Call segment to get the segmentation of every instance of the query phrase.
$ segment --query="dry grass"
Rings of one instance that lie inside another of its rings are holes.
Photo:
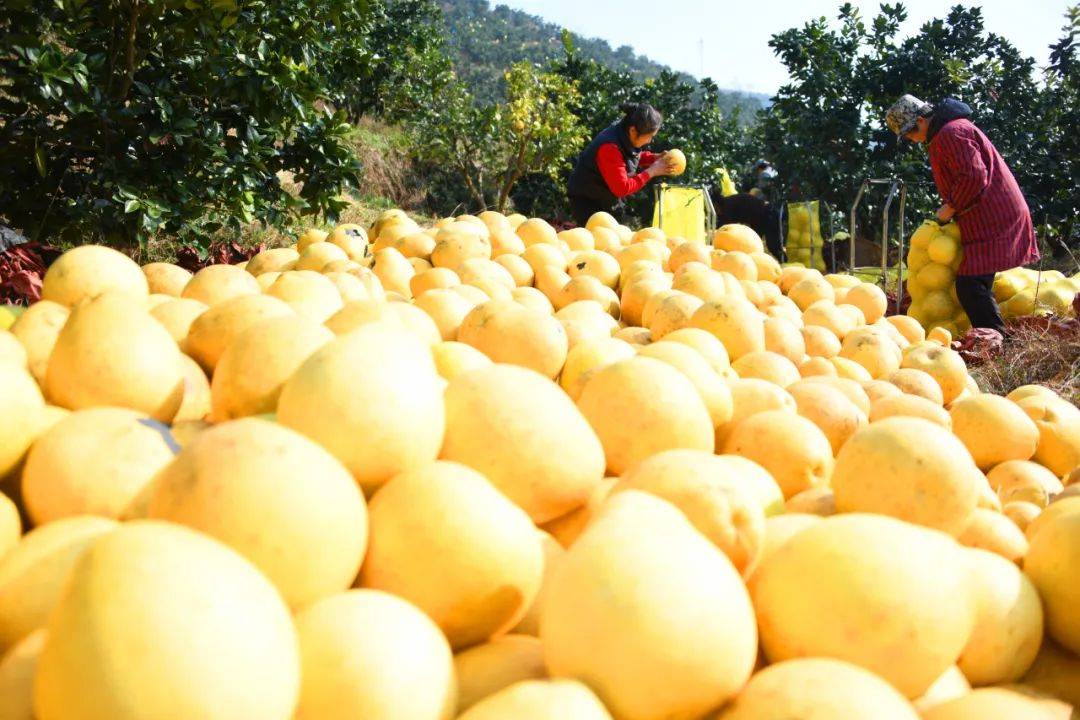
[[[1072,321],[1016,324],[1010,327],[1011,335],[1006,341],[1001,353],[987,362],[971,368],[971,373],[983,390],[999,394],[1005,394],[1024,384],[1040,384],[1049,387],[1074,404],[1080,405],[1080,323]]]

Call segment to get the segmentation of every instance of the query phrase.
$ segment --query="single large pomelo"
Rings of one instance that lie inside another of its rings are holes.
[[[747,299],[736,296],[725,296],[714,302],[705,303],[694,314],[690,322],[690,327],[700,328],[711,333],[723,343],[731,360],[734,361],[748,353],[765,349],[765,336],[763,316]]]
[[[427,464],[436,457],[442,444],[445,422],[443,384],[427,346],[408,332],[382,323],[373,323],[335,339],[311,355],[285,383],[278,402],[277,421],[317,441],[345,464],[367,494],[401,471]]]
[[[119,408],[101,407],[77,411],[57,423],[35,442],[28,456],[22,477],[23,498],[30,516],[39,525],[70,516],[95,515],[117,519],[121,517],[139,494],[173,458],[177,447],[166,426],[136,411]]]
[[[846,660],[879,674],[909,698],[919,697],[959,656],[970,636],[976,614],[967,581],[964,550],[944,534],[880,515],[849,514],[830,517],[801,531],[762,562],[749,581],[766,657],[773,662],[799,657],[822,656]]]
[[[583,504],[603,476],[605,463],[604,452],[599,439],[573,402],[553,383],[537,373],[517,366],[498,364],[462,375],[451,382],[446,391],[446,431],[440,457],[469,466],[481,473],[501,491],[530,515],[534,522],[542,523],[564,514]]]
[[[725,453],[739,455],[757,463],[769,471],[787,498],[807,489],[827,485],[833,472],[833,453],[828,438],[811,420],[780,409],[755,414],[739,422],[727,438],[723,449]]]
[[[37,436],[40,419],[45,409],[45,401],[39,388],[29,373],[20,368],[11,366],[0,366],[0,408],[4,408],[0,415],[0,479],[4,478],[18,466]]]
[[[717,229],[713,237],[713,246],[718,249],[728,251],[740,251],[748,253],[760,252],[764,251],[764,245],[759,235],[749,226],[740,224],[727,224]]]
[[[733,401],[731,392],[727,384],[712,368],[704,357],[688,345],[663,341],[651,343],[638,351],[638,356],[656,359],[670,365],[681,372],[693,383],[708,411],[714,428],[725,426],[730,422],[733,416]]]
[[[5,651],[28,634],[44,626],[66,582],[71,569],[82,554],[93,541],[118,527],[117,521],[101,517],[81,516],[59,520],[28,532],[13,549],[0,560],[0,652]]]
[[[1022,501],[1032,503],[1041,508],[1046,507],[1051,497],[1064,489],[1061,480],[1045,467],[1037,463],[1025,460],[1009,460],[993,467],[987,474],[987,479],[991,487],[1003,503]]]
[[[993,553],[982,550],[972,550],[966,554],[970,570],[971,586],[977,608],[975,624],[971,637],[957,661],[958,666],[973,687],[1013,682],[1021,678],[1034,662],[1043,638],[1043,612],[1038,593],[1029,579],[1011,562]]]
[[[611,337],[582,340],[569,350],[565,364],[559,379],[560,385],[574,402],[579,398],[590,372],[596,369],[635,356],[634,346],[622,340]]]
[[[41,298],[69,307],[73,307],[110,291],[122,292],[132,298],[140,297],[145,298],[149,293],[147,279],[138,265],[127,256],[111,248],[95,245],[82,245],[65,252],[50,265],[42,281]]]
[[[421,341],[432,347],[442,341],[439,328],[429,315],[415,305],[405,302],[382,302],[374,300],[349,302],[325,321],[325,325],[338,336],[343,335],[365,325],[377,323],[388,324],[406,331]]]
[[[199,717],[208,720],[291,719],[301,683],[296,636],[288,610],[270,582],[244,559],[220,543],[178,525],[151,521],[128,523],[93,544],[80,558],[48,624],[48,636],[35,679],[35,711],[41,720],[60,720],[74,717],[124,720],[151,717]]]
[[[460,716],[460,720],[502,720],[508,718],[523,720],[611,720],[611,715],[592,691],[585,684],[572,680],[522,680],[482,700]]]
[[[951,417],[947,411],[940,405],[923,397],[907,393],[880,398],[873,403],[869,417],[871,424],[893,417],[907,417],[920,418],[934,423],[947,430],[951,430],[952,422]]]
[[[1051,699],[1033,697],[1027,694],[1006,688],[980,688],[958,698],[935,706],[925,711],[922,715],[923,720],[1012,720],[1069,720],[1072,714],[1070,705]]]
[[[454,716],[457,696],[453,661],[448,643],[436,625],[416,607],[390,594],[372,590],[352,590],[324,598],[304,608],[295,618],[300,647],[303,676],[296,720],[346,720],[350,718],[377,720],[448,720]]]
[[[683,448],[712,452],[714,448],[713,424],[709,412],[692,382],[677,370],[658,360],[634,357],[598,369],[586,383],[578,402],[578,406],[600,439],[606,456],[608,470],[615,474],[621,474],[646,458],[663,450]]]
[[[1022,679],[1024,685],[1070,703],[1075,707],[1080,707],[1080,656],[1066,651],[1048,638],[1045,638],[1034,663]]]
[[[981,475],[962,443],[933,423],[918,418],[896,417],[875,422],[853,434],[838,454],[832,480],[838,511],[879,513],[958,535],[967,527],[977,504]]]
[[[191,326],[198,317],[208,310],[208,306],[199,301],[187,298],[177,298],[158,304],[150,310],[150,315],[164,327],[178,344],[182,343],[190,331]]]
[[[199,434],[155,480],[147,517],[184,524],[223,542],[247,558],[273,581],[290,607],[297,608],[325,596],[348,588],[357,574],[367,543],[367,514],[363,497],[347,470],[331,454],[298,433],[271,422],[250,418],[224,423]]]
[[[39,659],[46,637],[45,629],[40,629],[27,636],[0,658],[0,716],[8,720],[34,720],[33,705],[33,685]]]
[[[737,693],[752,672],[757,646],[753,609],[739,574],[724,555],[691,526],[682,514],[661,499],[638,491],[626,491],[610,499],[601,513],[570,548],[551,584],[540,625],[546,663],[553,676],[585,680],[617,718],[629,720],[705,716]]]
[[[214,373],[211,385],[212,414],[215,420],[220,421],[275,411],[283,385],[309,356],[334,338],[333,333],[325,327],[301,316],[291,315],[264,320],[238,334],[221,355]]]
[[[544,560],[539,537],[527,515],[500,493],[481,474],[460,464],[440,461],[402,472],[381,488],[370,503],[371,544],[360,575],[361,586],[388,591],[414,603],[436,622],[456,650],[484,641],[518,623],[540,589]]]
[[[142,266],[142,270],[147,280],[149,292],[176,297],[180,297],[184,289],[193,276],[191,272],[174,264],[162,262],[156,262]]]
[[[245,269],[248,273],[256,277],[269,272],[283,272],[294,269],[295,264],[299,257],[299,252],[290,248],[272,248],[260,252],[250,259]]]
[[[483,699],[520,681],[546,679],[548,675],[543,656],[543,645],[538,638],[526,635],[508,634],[491,640],[458,653],[454,658],[454,667],[458,683],[458,698],[457,713],[461,713]]]
[[[681,511],[696,529],[725,554],[739,572],[746,576],[756,562],[765,533],[765,512],[757,494],[736,475],[724,458],[706,452],[693,450],[669,450],[652,456],[628,471],[612,491],[612,496],[625,490],[637,490],[649,493],[669,502]]]
[[[40,385],[44,385],[48,363],[58,337],[70,314],[70,310],[65,306],[55,302],[42,300],[32,305],[21,314],[10,327],[10,332],[18,339],[25,349],[27,357],[27,366],[31,374]]]
[[[1080,603],[1080,582],[1076,582],[1080,574],[1080,512],[1074,508],[1071,512],[1061,511],[1040,524],[1036,532],[1030,532],[1033,526],[1029,526],[1030,549],[1024,559],[1024,570],[1038,589],[1044,605],[1048,635],[1069,651],[1080,655],[1080,614],[1076,610]]]
[[[184,288],[181,296],[197,300],[211,307],[230,298],[245,295],[254,295],[261,292],[259,285],[254,276],[243,269],[232,265],[220,264],[205,267],[199,270]]]
[[[930,374],[938,383],[942,391],[944,404],[951,403],[966,388],[967,371],[963,360],[957,352],[934,343],[912,345],[904,355],[900,367],[920,369]]]
[[[209,373],[213,373],[221,356],[234,339],[246,330],[268,319],[292,316],[293,312],[289,305],[277,298],[269,295],[243,295],[223,300],[200,315],[193,321],[184,344],[184,351],[198,362]]]
[[[850,437],[868,422],[866,415],[837,388],[821,383],[795,383],[789,387],[788,391],[795,401],[798,414],[814,423],[826,435],[835,456]]]
[[[788,718],[805,718],[809,720],[853,720],[857,718],[880,720],[918,720],[919,715],[905,697],[882,678],[856,665],[828,658],[800,658],[788,660],[769,666],[755,674],[733,702],[720,713],[716,720],[782,720]]]
[[[459,329],[458,340],[475,347],[497,363],[507,363],[530,368],[549,378],[557,377],[565,361],[569,345],[566,331],[558,320],[539,311],[524,307],[510,300],[491,300],[475,307],[464,319]]]
[[[1034,454],[1039,442],[1039,431],[1034,421],[1016,404],[1000,396],[987,393],[964,398],[954,403],[950,410],[953,432],[969,450],[977,465],[984,470],[1009,460],[1027,460]]]
[[[471,346],[455,341],[444,341],[432,347],[432,353],[438,373],[444,380],[449,381],[466,372],[492,365],[492,361],[485,355]]]
[[[144,310],[132,305],[128,296],[112,293],[106,294],[76,308],[60,333],[48,364],[45,386],[46,395],[54,404],[73,410],[105,405],[124,407],[143,412],[163,422],[171,421],[183,399],[183,367],[180,350],[167,331]]]

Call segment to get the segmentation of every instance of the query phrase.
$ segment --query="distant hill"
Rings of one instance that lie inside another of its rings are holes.
[[[479,101],[492,101],[503,93],[503,73],[514,62],[526,59],[540,64],[558,57],[564,52],[561,37],[563,28],[531,14],[502,5],[491,6],[488,0],[440,0],[446,26],[448,45],[458,77],[468,84]],[[605,40],[584,37],[571,33],[574,45],[582,55],[615,69],[628,72],[640,79],[657,76],[668,67],[637,54],[628,45],[613,49]],[[720,107],[727,111],[739,105],[747,116],[768,104],[768,95],[723,90]],[[697,83],[690,75],[679,73],[687,81]]]

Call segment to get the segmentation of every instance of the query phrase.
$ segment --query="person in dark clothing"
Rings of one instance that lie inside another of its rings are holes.
[[[568,183],[568,196],[574,220],[583,227],[594,213],[602,211],[611,212],[623,198],[639,191],[653,178],[672,174],[673,165],[667,154],[656,154],[642,149],[654,139],[662,124],[662,115],[649,104],[622,105],[623,119],[600,132],[579,156]]]
[[[992,292],[995,273],[1037,261],[1039,255],[1030,212],[1021,190],[1006,163],[985,134],[970,121],[971,107],[950,97],[933,106],[911,95],[905,95],[887,112],[886,123],[896,135],[914,143],[926,144],[936,186],[944,203],[936,213],[940,223],[957,222],[964,255],[956,275],[957,296],[973,327],[991,328],[1003,333],[1004,324]]]
[[[717,226],[733,223],[737,223],[749,226],[763,238],[770,253],[779,260],[783,260],[783,249],[780,231],[779,217],[772,205],[764,200],[760,195],[746,192],[724,197],[714,190],[712,199],[717,215]]]

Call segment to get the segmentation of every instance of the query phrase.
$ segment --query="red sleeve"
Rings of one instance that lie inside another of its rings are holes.
[[[650,179],[648,172],[641,172],[631,177],[627,174],[625,162],[620,151],[615,143],[608,143],[600,146],[596,156],[596,163],[601,174],[612,193],[617,197],[621,198],[639,191],[647,184]]]
[[[659,156],[659,154],[647,151],[641,151],[639,155],[639,168],[643,170],[651,166]]]
[[[979,198],[989,183],[989,172],[976,142],[965,132],[942,132],[937,139],[941,146],[941,162],[948,169],[951,180],[950,186],[947,190],[947,201],[959,215],[978,202]]]

